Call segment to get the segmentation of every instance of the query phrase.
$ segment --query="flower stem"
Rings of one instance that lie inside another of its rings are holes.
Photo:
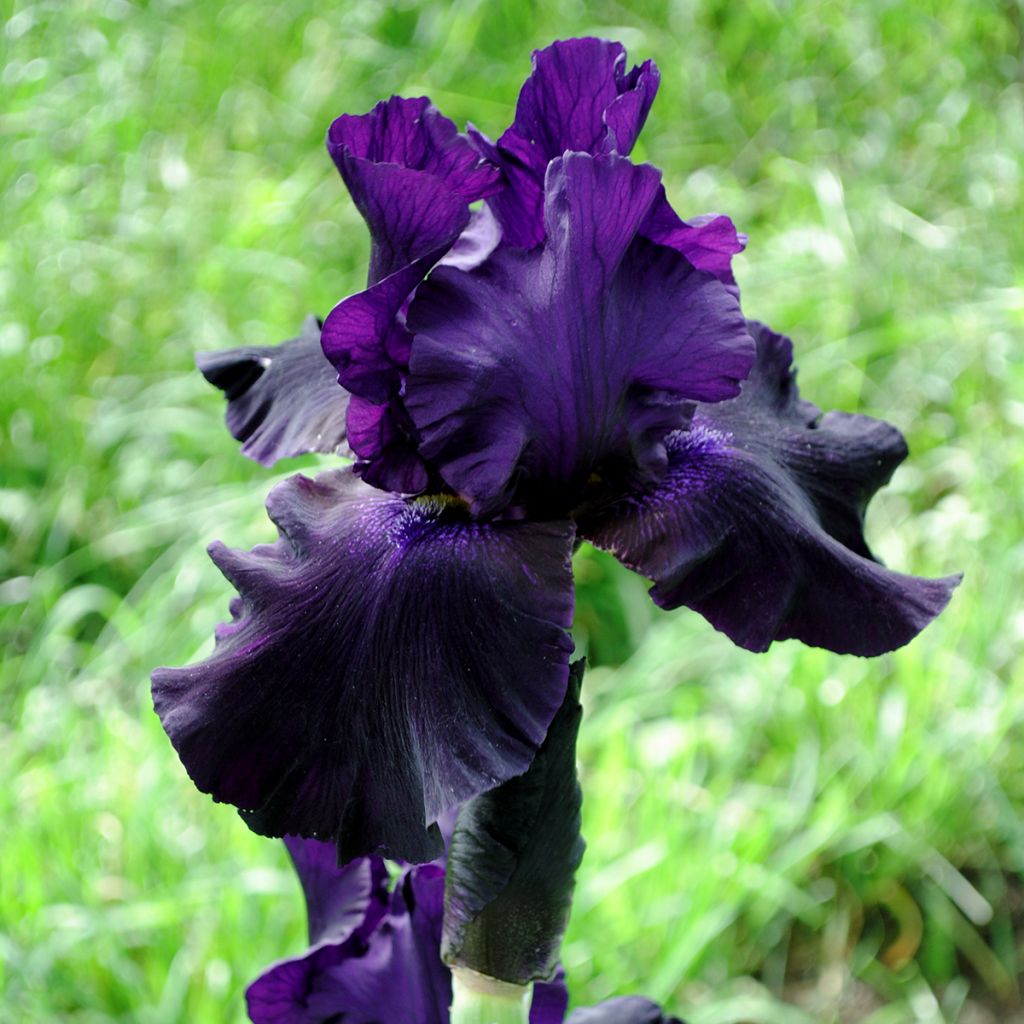
[[[451,1024],[528,1024],[532,985],[520,986],[497,980],[464,967],[456,967],[452,969],[453,989],[453,999],[450,1018]]]

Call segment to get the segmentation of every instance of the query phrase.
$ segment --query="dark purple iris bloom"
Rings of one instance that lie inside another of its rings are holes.
[[[239,591],[211,656],[196,665],[154,673],[154,705],[198,788],[238,807],[251,828],[266,835],[297,834],[335,840],[343,859],[380,851],[422,863],[440,854],[439,815],[527,770],[566,692],[573,607],[571,554],[586,538],[654,581],[653,598],[665,609],[688,605],[746,649],[760,651],[786,637],[841,652],[873,656],[906,644],[945,606],[957,579],[923,580],[888,571],[873,558],[862,533],[866,504],[907,453],[898,430],[862,416],[821,412],[797,395],[790,340],[744,318],[724,265],[704,260],[666,210],[659,171],[626,158],[650,106],[658,76],[652,64],[625,73],[621,46],[576,39],[539,52],[510,128],[493,148],[470,141],[425,100],[391,99],[366,116],[338,118],[328,145],[373,236],[369,287],[336,306],[322,326],[323,359],[314,345],[315,327],[278,349],[245,349],[201,358],[202,370],[227,393],[229,426],[261,462],[307,450],[338,450],[344,406],[356,467],[281,483],[266,503],[281,539],[247,553],[213,544],[211,557]],[[330,384],[331,363],[345,389]]]
[[[444,893],[444,868],[435,863],[403,870],[390,893],[386,867],[379,857],[359,858],[338,869],[333,844],[286,838],[305,893],[310,924],[310,948],[303,956],[276,964],[250,985],[247,994],[248,1013],[255,1024],[448,1024],[452,990],[451,975],[440,955]],[[653,1003],[635,996],[576,1011],[568,1017],[570,1024],[674,1024]],[[561,971],[551,982],[535,984],[529,1024],[561,1024],[566,1018],[568,995]]]
[[[412,333],[427,333],[406,319],[413,290],[437,261],[467,272],[484,261],[502,241],[489,269],[499,291],[477,290],[481,301],[503,300],[490,330],[502,333],[521,361],[568,326],[585,337],[575,360],[559,369],[576,381],[588,374],[611,381],[618,390],[578,410],[576,416],[620,417],[630,406],[629,429],[655,434],[686,419],[678,405],[688,398],[712,400],[730,396],[747,369],[741,354],[716,368],[719,389],[689,391],[678,373],[651,372],[660,356],[658,308],[704,303],[720,316],[706,348],[741,347],[742,326],[732,297],[730,259],[742,246],[729,218],[710,215],[685,223],[671,209],[655,169],[634,167],[625,160],[644,124],[659,83],[658,69],[649,61],[627,73],[623,46],[595,38],[556,43],[534,55],[534,70],[520,94],[514,122],[495,145],[473,130],[475,148],[423,100],[390,100],[362,118],[339,117],[331,127],[327,143],[374,237],[369,289],[339,303],[324,323],[323,348],[352,397],[348,413],[349,442],[358,459],[357,470],[367,482],[394,492],[416,493],[452,483],[431,451],[438,441],[428,419],[437,402],[451,404],[446,378],[437,397],[423,376],[434,371],[424,352],[412,366]],[[632,314],[639,305],[635,334],[652,343],[646,365],[633,366],[627,352],[620,361],[597,337],[616,335],[621,325],[610,321]],[[378,190],[377,179],[351,175],[352,151],[371,154],[389,174],[402,170],[408,192]],[[575,216],[592,226],[624,216],[623,230],[594,238],[600,249],[590,252],[590,232],[570,223]],[[584,322],[573,315],[606,287],[617,292]],[[602,455],[608,462],[633,439],[619,436],[615,447],[605,438]],[[423,156],[424,140],[444,139],[436,157]],[[488,368],[463,359],[462,373],[486,373]],[[397,236],[386,261],[377,256],[389,235]],[[489,170],[502,169],[500,181],[487,175],[476,160],[481,153]],[[559,281],[558,269],[580,267],[574,280]],[[393,127],[400,122],[417,141],[406,144]],[[484,197],[488,204],[471,216],[467,201]],[[673,260],[648,242],[672,249],[686,258]],[[415,173],[424,200],[409,199]],[[709,288],[705,273],[728,285]],[[593,440],[608,424],[586,428]],[[478,327],[463,322],[450,324],[449,330]],[[438,270],[431,281],[441,285],[447,278]],[[558,295],[546,296],[551,283],[559,284]],[[519,262],[510,254],[534,250]],[[541,391],[535,401],[548,403],[551,396]],[[414,149],[414,172],[405,161]],[[508,355],[492,349],[491,361]]]

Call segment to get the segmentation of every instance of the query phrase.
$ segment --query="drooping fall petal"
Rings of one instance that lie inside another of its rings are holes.
[[[282,539],[245,553],[214,544],[210,555],[242,595],[232,603],[233,621],[218,628],[215,651],[196,665],[153,673],[155,710],[198,788],[238,807],[251,828],[263,834],[312,836],[336,841],[344,859],[377,850],[420,863],[440,854],[440,837],[431,823],[445,810],[526,770],[564,697],[572,643],[567,634],[573,607],[570,559],[575,531],[568,521],[476,523],[456,503],[433,500],[410,501],[365,486],[347,469],[309,478],[295,476],[272,491],[267,506]]]
[[[890,571],[875,560],[862,534],[867,501],[886,482],[907,453],[904,439],[893,426],[864,416],[822,412],[799,397],[792,367],[792,342],[762,325],[751,323],[759,358],[738,399],[698,408],[689,428],[668,438],[668,471],[660,483],[641,493],[623,497],[581,524],[583,535],[653,581],[652,598],[663,608],[692,607],[742,647],[762,652],[775,640],[794,638],[841,653],[873,656],[905,645],[944,608],[960,578],[923,579]]]

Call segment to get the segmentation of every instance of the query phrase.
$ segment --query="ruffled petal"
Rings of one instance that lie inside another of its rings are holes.
[[[332,309],[323,325],[320,338],[323,353],[336,370],[336,380],[349,392],[377,404],[384,404],[399,394],[411,339],[398,314],[431,265],[429,257],[409,265],[364,290],[341,301]]]
[[[737,231],[731,219],[725,215],[709,214],[683,221],[671,207],[663,189],[640,231],[644,236],[659,244],[672,248],[681,253],[697,268],[712,274],[725,284],[734,285],[735,280],[731,267],[731,257],[745,249],[746,238]]]
[[[678,1018],[666,1015],[658,1005],[645,998],[634,996],[613,998],[594,1007],[581,1008],[574,1011],[569,1017],[566,1024],[683,1024]]]
[[[348,427],[351,448],[361,458],[354,468],[356,473],[372,486],[394,493],[416,495],[426,490],[431,481],[431,472],[417,452],[418,436],[400,401],[394,401],[386,405],[376,405],[354,395],[349,406]]]
[[[182,669],[158,669],[152,678],[156,711],[198,788],[240,808],[251,829],[266,835],[290,834],[336,840],[343,859],[379,850],[412,861],[428,861],[442,852],[437,827],[426,828],[441,812],[526,770],[564,696],[572,644],[567,633],[573,609],[570,557],[575,533],[570,522],[480,524],[456,503],[430,499],[410,501],[369,488],[346,469],[310,479],[297,475],[275,488],[266,503],[282,539],[247,553],[213,544],[210,555],[242,595],[232,606],[234,621],[218,628],[216,649],[205,661]]]
[[[319,946],[301,959],[282,962],[264,973],[247,991],[248,1010],[253,1024],[328,1024],[342,1019],[346,1024],[448,1024],[451,995],[451,978],[438,953],[443,912],[444,871],[439,867],[426,865],[406,873],[395,888],[387,912],[377,928],[365,938],[357,935],[344,942]]]
[[[503,227],[507,244],[529,248],[542,242],[544,235],[544,181],[548,163],[568,150],[594,154],[614,152],[629,154],[645,121],[658,88],[660,74],[651,60],[625,73],[626,52],[621,44],[591,37],[556,42],[532,55],[534,68],[519,94],[515,119],[496,145],[471,128],[470,134],[483,155],[503,169],[506,187],[489,201]]]
[[[308,316],[299,337],[276,346],[251,346],[196,354],[196,364],[207,380],[221,390],[229,402],[225,420],[233,437],[243,442],[242,453],[268,467],[280,459],[312,452],[345,452],[346,417],[349,395],[338,383],[336,372],[324,356],[320,343],[320,323],[315,316]]]
[[[452,977],[440,957],[444,883],[443,867],[430,864],[404,872],[371,926],[338,941],[315,945],[304,956],[275,964],[249,986],[246,995],[250,1018],[256,1024],[363,1024],[448,1024]],[[551,981],[535,984],[529,1024],[562,1024],[569,1000],[561,967]],[[357,868],[375,873],[385,868],[380,858],[362,858],[335,873]]]
[[[347,391],[378,405],[389,403],[398,395],[407,365],[411,339],[400,314],[411,294],[437,258],[444,265],[470,270],[482,263],[499,244],[501,229],[491,212],[485,207],[472,212],[466,228],[447,251],[440,249],[403,267],[361,292],[342,300],[329,314],[320,336],[323,352],[337,373],[336,379]]]
[[[337,864],[337,850],[334,843],[285,835],[284,841],[297,872],[306,901],[310,946],[326,941],[341,942],[357,932],[368,933],[383,915],[387,902],[388,872],[383,860],[377,857],[358,858],[342,866]]]
[[[621,44],[591,37],[557,42],[533,55],[534,69],[520,93],[515,120],[496,144],[470,125],[468,132],[483,157],[503,169],[505,188],[487,200],[502,225],[506,243],[529,248],[544,241],[544,179],[548,163],[568,150],[629,155],[649,114],[661,77],[656,65],[649,60],[625,73],[625,51]],[[744,248],[745,242],[728,217],[714,214],[683,220],[671,209],[663,190],[640,234],[680,252],[697,268],[713,274],[725,284],[735,285],[730,258]]]
[[[371,285],[428,254],[443,255],[469,221],[468,204],[500,188],[497,169],[483,161],[468,139],[424,97],[407,99],[396,96],[380,103],[366,115],[342,115],[331,124],[326,145],[371,233],[372,245],[369,279]]]
[[[596,157],[575,153],[551,163],[546,190],[547,241],[531,253],[500,247],[485,264],[470,274],[442,267],[421,287],[409,309],[408,321],[414,337],[404,403],[422,440],[419,452],[476,511],[491,512],[522,496],[548,510],[570,508],[593,472],[647,481],[665,468],[663,436],[687,422],[693,400],[718,401],[735,395],[753,360],[753,347],[737,302],[719,282],[670,250],[635,237],[659,189],[658,172],[614,155]]]
[[[467,137],[458,133],[454,124],[438,112],[426,97],[411,99],[392,97],[364,115],[342,115],[330,125],[327,147],[372,235],[368,289],[342,301],[329,313],[322,332],[323,351],[337,371],[339,382],[348,390],[379,405],[390,401],[399,392],[409,340],[398,314],[430,267],[449,252],[467,227],[470,233],[452,259],[459,265],[484,258],[490,244],[497,244],[496,227],[485,217],[471,218],[469,203],[500,188],[500,171],[482,159]]]
[[[522,87],[517,103],[515,119],[498,144],[541,172],[541,180],[547,163],[569,150],[592,153],[617,152],[625,156],[632,150],[655,97],[660,76],[652,60],[625,73],[626,53],[622,44],[594,38],[580,38],[557,42],[533,53],[533,71]]]
[[[743,648],[762,652],[775,640],[793,638],[840,653],[874,656],[906,644],[944,608],[960,577],[931,580],[891,572],[874,560],[862,533],[867,502],[907,454],[904,439],[893,426],[866,417],[821,411],[799,398],[792,363],[792,342],[762,325],[751,323],[759,358],[738,399],[698,408],[689,430],[668,438],[669,470],[662,481],[646,493],[623,499],[581,524],[582,534],[656,582],[650,594],[661,607],[691,606]]]

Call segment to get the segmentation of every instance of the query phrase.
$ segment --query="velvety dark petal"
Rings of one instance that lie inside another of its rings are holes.
[[[332,309],[323,325],[320,338],[323,352],[336,371],[336,379],[345,389],[376,404],[384,404],[400,392],[401,372],[407,360],[411,338],[398,317],[399,312],[430,267],[432,258],[425,258],[403,268],[364,291],[342,300]]]
[[[225,393],[228,403],[226,421],[232,436],[242,441],[242,453],[268,467],[279,459],[314,452],[345,452],[345,422],[349,395],[338,383],[337,374],[323,354],[320,344],[320,324],[316,317],[308,316],[299,337],[276,346],[249,346],[227,350],[197,353],[196,364],[206,379]]]
[[[679,251],[698,269],[711,273],[722,282],[730,285],[736,283],[731,268],[731,257],[745,248],[746,238],[738,233],[730,218],[723,215],[709,214],[684,221],[672,210],[663,188],[641,230],[642,234],[651,240]]]
[[[568,1006],[569,994],[565,982],[564,970],[559,965],[552,980],[534,983],[529,1019],[529,1024],[563,1024]]]
[[[496,145],[471,128],[470,133],[482,154],[503,169],[506,187],[489,201],[503,227],[506,243],[527,248],[539,244],[544,238],[544,182],[548,163],[570,150],[594,154],[614,152],[629,154],[646,119],[658,87],[659,74],[652,60],[625,73],[626,52],[621,44],[589,37],[556,42],[533,54],[534,69],[520,92],[515,119]]]
[[[277,963],[250,985],[246,994],[250,1019],[259,1024],[448,1024],[452,977],[440,958],[443,905],[443,868],[429,864],[404,873],[373,925],[339,942],[324,942],[309,950],[303,957]],[[569,999],[561,967],[551,981],[536,984],[529,1017],[530,1024],[562,1024]],[[376,857],[355,863],[381,862]]]
[[[385,917],[374,931],[364,938],[357,935],[342,943],[321,945],[299,960],[287,961],[270,969],[248,988],[247,996],[248,1011],[254,1024],[377,1024],[448,1024],[452,981],[438,954],[443,908],[443,870],[431,864],[406,873],[395,888]]]
[[[198,788],[240,808],[249,826],[262,834],[316,837],[337,841],[343,859],[380,850],[411,861],[428,861],[442,852],[438,829],[425,827],[446,809],[527,770],[564,696],[572,644],[566,632],[572,619],[571,551],[575,534],[571,523],[474,522],[457,502],[434,499],[408,500],[367,487],[346,469],[310,479],[297,475],[275,488],[266,503],[282,539],[247,553],[214,544],[210,555],[241,594],[232,622],[218,628],[215,652],[199,665],[154,672],[154,702],[163,724]]]
[[[678,1018],[664,1014],[658,1005],[637,995],[612,999],[593,1007],[576,1009],[569,1017],[566,1024],[684,1024]]]
[[[355,465],[355,473],[375,487],[395,493],[418,494],[426,490],[430,482],[430,472],[417,451],[416,432],[400,401],[396,399],[386,405],[376,405],[356,396],[352,396],[348,416],[348,426],[351,448],[362,460]]]
[[[582,794],[576,776],[576,738],[582,714],[579,695],[584,663],[582,659],[573,664],[564,704],[553,720],[544,743],[527,772],[466,803],[460,811],[448,855],[442,952],[444,962],[519,986],[551,977],[570,912],[576,872],[585,847],[580,834]]]
[[[371,285],[426,255],[447,249],[469,221],[468,203],[492,193],[499,187],[499,171],[481,160],[471,142],[424,97],[409,99],[394,96],[364,115],[342,115],[330,125],[327,147],[370,230],[372,242],[369,278]]]
[[[338,303],[328,316],[320,336],[323,352],[336,371],[335,381],[354,394],[376,404],[385,404],[399,392],[412,340],[400,316],[401,309],[437,258],[442,265],[468,270],[484,262],[500,241],[501,229],[490,210],[486,207],[473,212],[467,227],[447,252],[441,249],[400,269],[382,281]]]
[[[755,651],[765,650],[774,639],[794,638],[841,653],[873,656],[906,644],[944,608],[960,577],[931,580],[894,573],[875,562],[862,533],[867,502],[907,454],[903,438],[894,427],[867,417],[821,412],[798,397],[789,340],[759,324],[750,325],[758,346],[758,361],[737,400],[698,408],[689,430],[672,435],[668,442],[669,469],[664,479],[649,492],[624,499],[580,527],[588,538],[655,582],[651,597],[665,609],[684,604],[698,611],[739,645]]]
[[[337,863],[338,856],[335,844],[313,839],[285,836],[284,841],[296,869],[306,899],[309,937],[311,946],[325,941],[342,942],[357,931],[365,933],[372,929],[383,914],[386,906],[388,875],[383,859],[376,857],[358,858],[342,866]]]
[[[617,472],[631,479],[656,477],[664,466],[663,435],[687,422],[693,400],[716,401],[734,396],[753,359],[753,346],[736,300],[713,276],[700,272],[674,251],[634,237],[659,189],[658,172],[620,157],[571,154],[551,164],[546,189],[547,240],[542,248],[530,252],[500,247],[485,264],[469,274],[440,267],[419,290],[409,309],[409,324],[415,335],[404,402],[421,438],[420,452],[477,511],[500,508],[526,487],[554,509],[575,498],[592,473]]]

